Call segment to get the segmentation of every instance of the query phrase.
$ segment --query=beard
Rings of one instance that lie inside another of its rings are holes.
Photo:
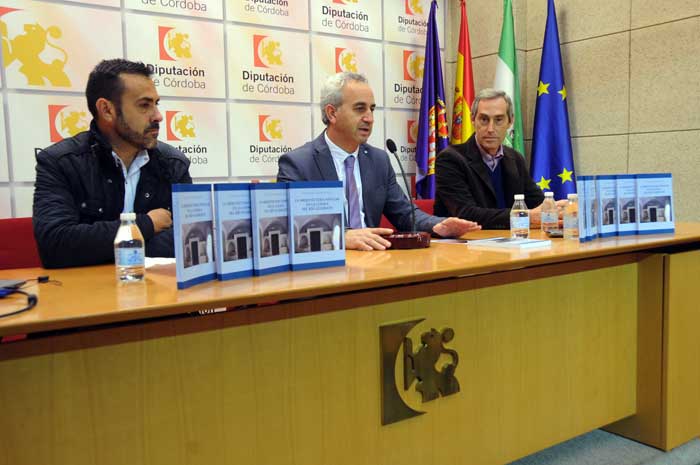
[[[115,127],[115,131],[119,137],[133,146],[141,150],[154,148],[157,144],[157,134],[153,135],[152,130],[159,129],[159,124],[157,121],[152,123],[142,132],[134,130],[125,120],[122,113],[121,108],[117,108],[117,123]]]

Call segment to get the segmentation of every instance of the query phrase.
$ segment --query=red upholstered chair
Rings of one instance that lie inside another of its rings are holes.
[[[415,199],[414,201],[417,206],[423,211],[431,215],[435,214],[434,213],[434,199]]]
[[[24,268],[33,267],[41,267],[41,263],[36,242],[34,238],[32,218],[26,217],[24,218],[16,218],[0,219],[0,269]],[[0,344],[18,341],[28,338],[26,334],[20,334],[0,337]]]
[[[434,199],[413,199],[414,202],[418,208],[427,213],[433,216],[434,208]],[[396,229],[383,214],[380,223],[380,227],[392,229]]]
[[[35,242],[32,224],[32,218],[28,217],[24,218],[16,218],[0,219],[0,269],[22,268],[33,267],[40,267],[41,263],[36,242]]]

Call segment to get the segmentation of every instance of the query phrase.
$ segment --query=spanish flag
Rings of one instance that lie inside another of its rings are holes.
[[[455,84],[455,92],[453,112],[452,130],[450,144],[458,144],[466,142],[469,137],[473,134],[474,130],[472,125],[470,109],[474,99],[474,88],[468,23],[467,19],[465,1],[461,0],[461,18],[458,48],[457,65]]]

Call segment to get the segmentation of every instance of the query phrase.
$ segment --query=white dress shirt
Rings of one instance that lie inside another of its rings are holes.
[[[359,162],[358,155],[359,147],[352,153],[347,152],[332,142],[325,131],[324,133],[324,137],[330,151],[338,178],[342,182],[345,188],[345,159],[349,156],[355,157],[354,170],[353,168],[359,198],[360,216],[362,222],[362,226],[366,228],[362,190],[362,185]],[[345,202],[346,219],[348,216],[348,202],[346,197]]]

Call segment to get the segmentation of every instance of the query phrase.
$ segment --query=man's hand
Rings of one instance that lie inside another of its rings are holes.
[[[158,233],[172,226],[172,216],[170,211],[166,209],[162,208],[158,208],[150,211],[146,214],[150,217],[154,227],[154,233]]]
[[[537,207],[529,210],[530,224],[530,228],[533,229],[540,228],[541,226],[541,205]]]
[[[365,228],[361,229],[347,229],[345,235],[346,249],[351,250],[371,251],[372,250],[384,250],[392,244],[389,241],[382,237],[382,235],[388,235],[394,232],[392,229],[382,228]]]
[[[437,224],[433,228],[433,232],[442,237],[459,237],[468,232],[480,230],[482,228],[478,223],[454,217],[450,217]]]
[[[541,211],[542,203],[539,206],[533,209],[529,210],[530,216],[530,228],[539,228],[541,225]],[[567,205],[568,201],[563,199],[555,202],[557,207],[558,213],[558,219],[561,221],[563,218],[564,207]]]

